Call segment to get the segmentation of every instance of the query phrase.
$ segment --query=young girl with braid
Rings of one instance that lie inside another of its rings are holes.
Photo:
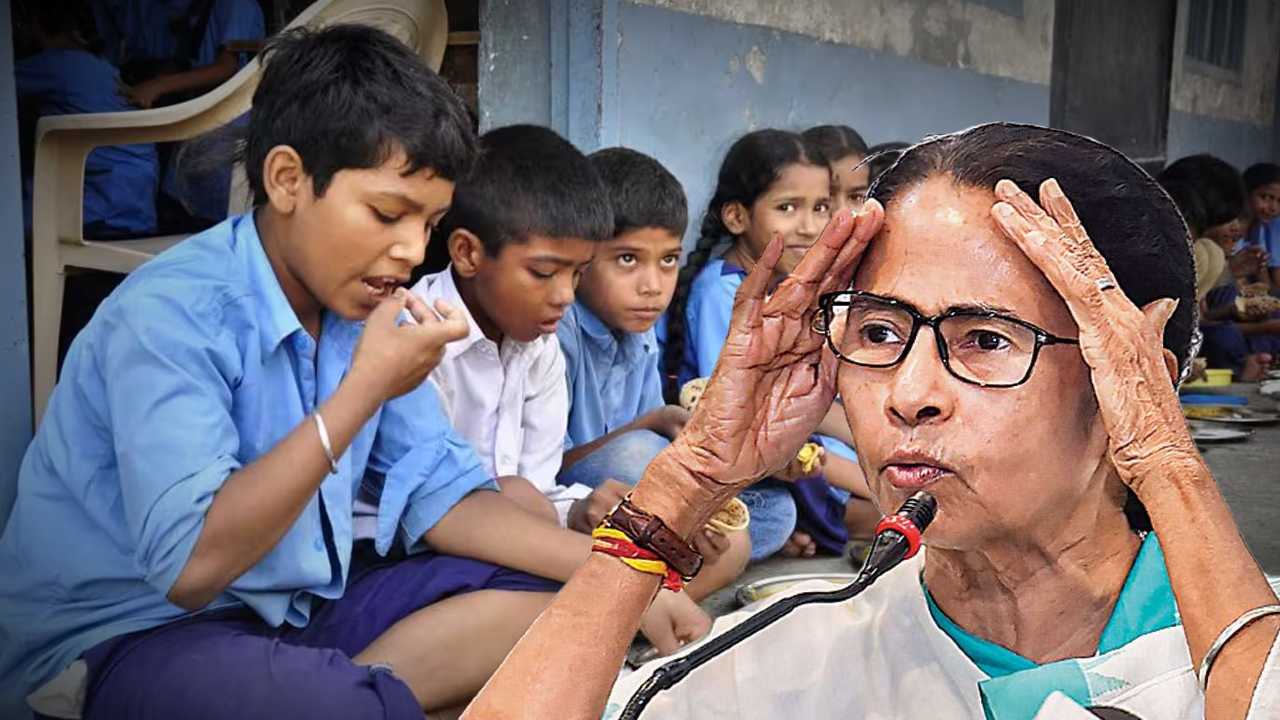
[[[735,292],[772,238],[782,235],[786,248],[778,267],[778,280],[787,275],[817,238],[832,215],[832,178],[827,159],[817,144],[797,134],[774,129],[749,132],[731,146],[721,166],[716,189],[703,218],[699,240],[680,275],[674,299],[667,315],[664,360],[668,375],[676,376],[675,395],[690,380],[710,376],[727,335]],[[839,554],[850,536],[868,535],[877,515],[867,498],[866,481],[857,465],[841,455],[821,453],[820,465],[807,471],[802,462],[794,462],[775,477],[753,485],[740,495],[751,511],[751,560],[760,560],[781,550],[792,555],[814,555],[818,550]],[[848,436],[850,432],[838,407],[819,433]]]

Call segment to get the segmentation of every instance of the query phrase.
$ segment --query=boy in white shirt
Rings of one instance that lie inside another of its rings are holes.
[[[481,156],[470,175],[457,183],[450,211],[439,221],[438,236],[447,242],[451,263],[444,271],[423,277],[412,289],[422,298],[446,298],[468,322],[468,337],[447,345],[444,358],[429,376],[456,431],[470,442],[488,473],[497,479],[502,493],[545,520],[514,534],[510,522],[501,518],[472,518],[468,528],[480,544],[495,542],[529,559],[540,558],[564,569],[555,579],[564,579],[590,555],[591,537],[563,528],[571,501],[591,494],[585,486],[565,488],[556,485],[567,427],[568,395],[564,361],[555,332],[560,318],[574,300],[575,286],[584,267],[593,259],[596,244],[612,236],[613,217],[603,183],[587,158],[550,129],[520,125],[492,130],[480,139]],[[657,594],[640,628],[664,655],[705,634],[711,621],[685,592]]]
[[[591,495],[591,488],[580,485],[564,487],[557,484],[568,420],[568,395],[564,361],[555,332],[560,319],[573,302],[578,278],[593,258],[597,243],[611,238],[613,219],[605,187],[585,155],[547,128],[519,125],[493,130],[481,138],[482,158],[472,174],[458,185],[450,212],[441,220],[438,236],[447,242],[451,264],[444,271],[423,277],[412,289],[429,303],[441,298],[461,309],[471,330],[466,338],[447,346],[444,359],[430,376],[457,431],[471,443],[486,470],[499,480],[503,492],[531,510],[554,518],[562,528],[572,501]]]

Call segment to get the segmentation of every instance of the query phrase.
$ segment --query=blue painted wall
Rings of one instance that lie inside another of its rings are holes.
[[[711,192],[718,164],[731,141],[748,130],[767,126],[798,129],[821,123],[845,123],[859,130],[869,143],[908,140],[995,120],[1049,123],[1050,86],[1018,81],[780,31],[619,0],[483,0],[480,99],[483,129],[522,121],[550,125],[587,151],[619,143],[654,155],[680,178],[690,199],[691,227],[695,228]],[[1280,152],[1280,113],[1273,128],[1173,111],[1168,129],[1168,157],[1175,158],[1197,152],[1212,152],[1242,167]],[[996,4],[1014,6],[1014,0],[1000,0]]]
[[[1172,161],[1188,155],[1207,152],[1222,158],[1242,170],[1254,163],[1270,159],[1274,162],[1273,145],[1276,128],[1176,111],[1170,113],[1168,132],[1168,158]]]
[[[916,60],[759,27],[729,23],[702,16],[620,2],[619,16],[617,136],[623,144],[655,156],[682,180],[690,201],[691,226],[695,229],[709,199],[720,160],[734,138],[751,129],[770,126],[795,129],[835,122],[856,128],[870,144],[893,140],[916,141],[925,135],[951,131],[994,120],[1048,123],[1050,96],[1048,86],[933,65]],[[760,82],[753,76],[746,59],[756,46],[763,69]]]
[[[7,521],[16,490],[17,470],[31,436],[31,409],[26,289],[17,119],[13,64],[12,32],[8,0],[0,0],[0,142],[0,388],[4,394],[4,408],[0,413],[0,531]]]
[[[550,8],[547,0],[481,0],[480,9],[479,85],[478,92],[481,131],[517,123],[528,123],[551,126],[551,87]]]

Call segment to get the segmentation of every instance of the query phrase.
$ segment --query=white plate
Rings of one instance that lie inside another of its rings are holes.
[[[1263,424],[1280,422],[1280,413],[1255,410],[1247,407],[1230,406],[1220,415],[1209,417],[1197,417],[1192,419],[1199,421],[1233,424]]]
[[[1248,439],[1252,435],[1252,430],[1246,430],[1214,426],[1197,422],[1188,424],[1193,438],[1197,443],[1221,443],[1242,441]]]

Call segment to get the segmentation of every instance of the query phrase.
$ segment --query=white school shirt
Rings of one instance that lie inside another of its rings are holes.
[[[851,602],[805,605],[686,676],[683,681],[655,697],[640,718],[716,720],[769,720],[777,718],[863,718],[867,720],[908,720],[914,718],[984,718],[977,684],[988,678],[933,621],[920,583],[924,554],[902,563]],[[1129,711],[1144,720],[1204,720],[1203,703],[1181,624],[1144,635],[1091,663],[1090,670],[1106,679],[1118,679],[1112,690],[1100,691],[1099,704]],[[1280,639],[1274,644],[1257,684],[1247,720],[1265,720],[1280,717]],[[615,720],[642,683],[670,657],[653,661],[618,680],[602,719]],[[809,582],[716,621],[711,636],[719,635],[769,604],[799,592],[832,589],[826,582]],[[1073,716],[1062,709],[1065,698],[1050,698],[1035,714],[1037,720],[1065,720]],[[681,656],[702,644],[697,643],[682,651]]]
[[[481,464],[493,477],[516,475],[531,481],[555,506],[563,527],[572,501],[588,496],[592,489],[584,485],[560,486],[555,481],[561,465],[568,423],[569,399],[564,359],[556,335],[546,335],[526,343],[505,338],[499,345],[485,336],[458,292],[451,268],[423,278],[411,289],[430,306],[440,298],[461,312],[470,326],[467,338],[447,344],[443,360],[428,378],[436,387],[445,410],[458,433],[468,440],[480,458]]]

